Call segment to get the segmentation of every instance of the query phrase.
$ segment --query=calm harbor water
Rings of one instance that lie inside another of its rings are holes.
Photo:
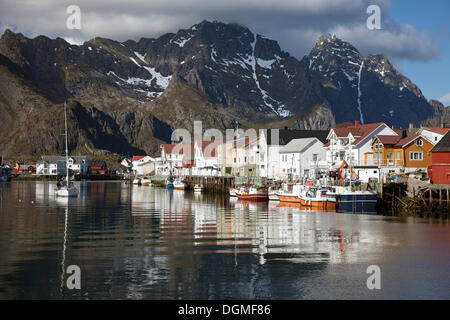
[[[78,182],[80,196],[76,199],[57,199],[54,195],[54,184],[47,182],[0,183],[0,299],[228,299],[450,299],[450,225],[446,222],[418,219],[300,211],[299,207],[285,207],[275,203],[251,203],[225,197],[129,185],[123,182]],[[63,272],[70,265],[78,265],[81,270],[81,290],[69,290],[65,285],[66,276]],[[369,290],[366,285],[367,269],[371,264],[381,267],[381,290]]]

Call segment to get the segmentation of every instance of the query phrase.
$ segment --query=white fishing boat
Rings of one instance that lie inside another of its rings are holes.
[[[178,179],[173,182],[173,188],[176,190],[185,190],[186,186],[185,182],[183,180],[179,179]]]
[[[233,188],[231,188],[230,187],[229,192],[230,197],[236,197],[236,195],[237,189]]]
[[[151,182],[151,180],[147,177],[143,177],[141,180],[141,185],[144,186],[150,186]]]
[[[244,200],[261,201],[268,201],[268,192],[267,188],[263,187],[242,187],[236,192],[236,196],[240,199]]]
[[[67,123],[67,119],[66,102],[64,103],[65,125],[65,132],[66,156],[66,178],[65,182],[62,183],[58,182],[57,189],[55,192],[56,196],[63,197],[74,197],[78,196],[78,191],[71,181],[70,182],[68,163],[68,142]]]
[[[203,185],[197,184],[194,186],[194,192],[202,192],[204,188]]]
[[[306,186],[300,183],[295,183],[293,184],[285,184],[283,189],[277,192],[276,194],[280,201],[283,202],[296,203],[300,204],[301,202],[300,196],[301,196],[305,191]]]
[[[133,181],[134,186],[135,185],[137,185],[141,184],[141,179],[140,179],[136,177]]]

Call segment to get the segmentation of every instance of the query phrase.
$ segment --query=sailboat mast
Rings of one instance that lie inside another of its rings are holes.
[[[68,160],[68,144],[67,127],[67,115],[66,108],[67,110],[66,104],[66,100],[64,103],[65,125],[65,136],[66,154],[66,176],[67,186],[69,186],[69,177]]]

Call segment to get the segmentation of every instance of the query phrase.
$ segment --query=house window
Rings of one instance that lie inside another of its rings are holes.
[[[382,150],[383,146],[381,143],[377,143],[374,145],[374,149],[377,150]]]
[[[409,160],[414,161],[422,161],[423,159],[423,152],[409,152]]]
[[[264,161],[264,154],[261,154],[260,157],[260,161]]]
[[[401,152],[398,151],[397,154],[397,160],[400,161],[401,159]]]
[[[234,159],[234,163],[236,163],[237,162],[235,157]]]
[[[423,146],[423,141],[421,139],[417,139],[419,140],[416,140],[416,146]]]
[[[318,159],[318,154],[313,154],[313,160],[315,163]]]
[[[247,157],[244,157],[244,163],[247,163]]]
[[[434,140],[437,141],[437,137],[435,137]]]

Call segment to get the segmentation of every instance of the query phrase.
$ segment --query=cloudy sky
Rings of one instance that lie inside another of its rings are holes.
[[[333,33],[357,47],[365,55],[372,53],[382,53],[388,56],[396,67],[420,87],[427,99],[441,99],[446,105],[450,105],[450,78],[448,72],[450,68],[450,0],[413,1],[399,0],[228,0],[224,1],[200,0],[55,0],[0,0],[0,32],[7,28],[31,37],[43,34],[53,38],[59,36],[73,43],[80,43],[96,36],[106,37],[121,41],[143,37],[157,37],[166,32],[175,32],[181,28],[187,28],[204,20],[217,20],[225,22],[236,22],[247,26],[253,31],[278,41],[284,50],[299,58],[308,53],[320,35],[326,33]],[[370,4],[377,4],[381,9],[381,30],[369,30],[365,24],[369,14],[365,13]],[[70,30],[66,27],[67,7],[74,4],[81,8],[81,30]]]

